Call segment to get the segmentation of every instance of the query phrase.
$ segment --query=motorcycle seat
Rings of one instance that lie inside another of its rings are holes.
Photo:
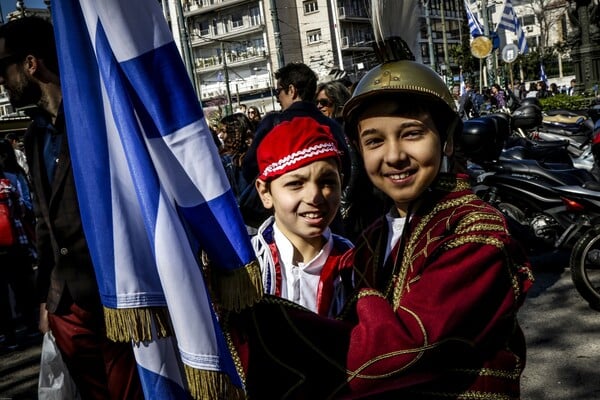
[[[549,110],[544,113],[545,115],[550,116],[555,116],[559,115],[571,117],[581,117],[583,116],[579,114],[570,110],[562,109],[555,109],[553,110]]]
[[[580,124],[585,121],[585,117],[578,115],[567,115],[558,114],[554,115],[544,115],[543,122],[557,122],[563,124],[576,124],[574,125]]]
[[[573,185],[582,185],[586,182],[593,181],[594,177],[591,173],[583,169],[575,168],[563,163],[541,163],[535,160],[502,160],[497,164],[496,169],[502,172],[508,173],[512,175],[520,175],[536,177],[546,180],[555,184],[564,186]]]
[[[576,124],[571,124],[551,123],[543,122],[538,131],[546,132],[559,135],[566,136],[575,136],[579,135],[588,137],[590,133],[588,128],[584,125]]]
[[[557,163],[564,164],[569,167],[573,167],[572,160],[565,146],[563,145],[559,147],[555,146],[550,147],[538,146],[540,147],[532,146],[516,146],[503,150],[499,159],[504,160],[518,159],[521,160],[535,160],[546,163]]]

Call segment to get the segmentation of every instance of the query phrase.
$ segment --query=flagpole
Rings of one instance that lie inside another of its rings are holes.
[[[483,59],[479,58],[479,78],[480,86],[479,84],[480,93],[483,93],[483,77],[482,64],[482,60]]]

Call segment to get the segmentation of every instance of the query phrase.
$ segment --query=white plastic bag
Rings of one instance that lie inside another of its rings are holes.
[[[80,396],[64,362],[51,332],[44,333],[42,348],[38,389],[38,400],[80,400]]]

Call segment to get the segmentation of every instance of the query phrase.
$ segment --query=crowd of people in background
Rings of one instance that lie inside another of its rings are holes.
[[[572,79],[568,87],[564,85],[559,88],[555,82],[548,85],[545,81],[530,82],[528,86],[524,83],[519,81],[513,84],[508,83],[505,88],[495,83],[489,87],[485,87],[481,89],[470,82],[465,82],[465,87],[461,95],[458,84],[453,87],[453,93],[458,111],[463,120],[494,112],[510,112],[517,108],[521,100],[528,98],[544,99],[559,95],[573,96],[577,94],[576,87],[576,80]]]
[[[38,304],[34,294],[35,271],[36,265],[35,235],[34,231],[35,221],[29,175],[25,156],[22,150],[21,136],[12,131],[0,140],[0,190],[0,196],[8,207],[9,217],[13,223],[13,229],[16,234],[16,239],[11,246],[4,247],[0,246],[0,263],[2,270],[0,277],[0,350],[14,350],[18,348],[20,343],[39,336],[37,325]]]

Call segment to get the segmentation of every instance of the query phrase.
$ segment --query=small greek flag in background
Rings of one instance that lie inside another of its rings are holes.
[[[546,84],[546,87],[548,87],[548,79],[544,69],[543,63],[541,63],[540,66],[540,80]]]
[[[469,6],[465,0],[464,6],[467,14],[468,24],[471,36],[474,38],[480,36],[484,34],[483,28],[481,24],[474,15],[469,7]]]
[[[517,37],[518,43],[518,47],[521,54],[525,54],[528,50],[526,38],[520,23],[512,5],[511,0],[506,0],[505,6],[499,23],[496,29],[502,29],[510,31],[515,33]]]

